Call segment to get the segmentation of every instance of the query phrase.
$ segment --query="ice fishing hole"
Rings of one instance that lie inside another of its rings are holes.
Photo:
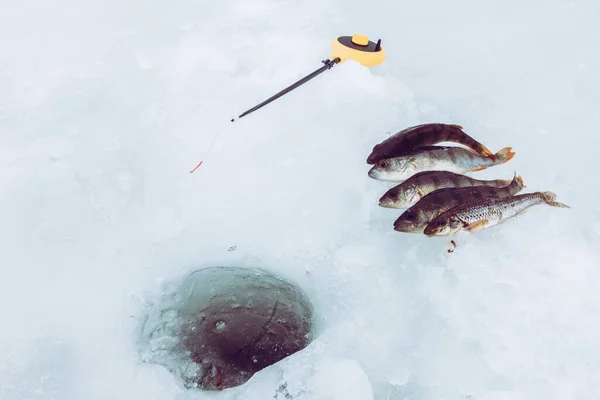
[[[262,269],[231,267],[211,267],[194,271],[179,281],[168,283],[165,288],[145,309],[146,319],[141,323],[139,340],[141,360],[165,368],[185,387],[206,390],[220,390],[242,385],[257,372],[306,347],[313,340],[313,306],[299,286]]]

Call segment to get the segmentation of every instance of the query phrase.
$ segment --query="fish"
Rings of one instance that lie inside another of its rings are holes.
[[[463,232],[473,232],[498,225],[508,220],[521,214],[534,205],[546,204],[553,207],[564,208],[570,208],[570,206],[556,201],[556,194],[550,191],[543,191],[517,195],[502,199],[482,199],[469,202],[446,211],[430,222],[424,230],[424,234],[429,237],[454,235]]]
[[[443,142],[455,142],[466,146],[483,157],[487,157],[494,160],[495,155],[485,146],[464,132],[462,126],[455,124],[433,123],[428,123],[410,127],[400,131],[374,146],[371,152],[367,158],[367,164],[375,164],[381,160],[401,156],[419,147],[430,145]]]
[[[515,152],[512,151],[512,147],[506,147],[498,151],[495,155],[495,160],[480,155],[470,150],[460,147],[439,147],[433,146],[427,148],[416,150],[410,154],[402,156],[381,160],[368,171],[368,176],[374,180],[401,182],[406,180],[417,173],[425,171],[447,171],[462,174],[469,172],[481,171],[490,167],[508,162],[515,156]]]
[[[422,233],[428,224],[437,217],[446,211],[460,205],[473,200],[486,199],[500,199],[509,197],[521,191],[525,186],[522,178],[515,173],[514,177],[510,184],[504,187],[475,186],[471,187],[438,189],[428,194],[421,199],[414,205],[402,213],[394,222],[394,230],[399,232],[410,233]]]
[[[409,208],[415,204],[426,195],[436,190],[446,188],[453,188],[479,186],[499,187],[504,187],[510,184],[511,180],[507,179],[487,180],[480,180],[448,171],[423,171],[412,176],[403,182],[391,188],[380,197],[379,202],[379,206],[387,208]]]

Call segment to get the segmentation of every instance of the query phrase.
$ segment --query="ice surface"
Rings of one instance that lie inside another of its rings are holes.
[[[161,2],[133,0],[31,2],[27,0],[6,0],[0,10],[0,261],[0,399],[216,399],[279,398],[347,399],[597,399],[600,395],[600,220],[597,156],[600,120],[600,4],[596,1],[440,1],[402,2],[233,0]],[[135,344],[140,302],[164,283],[216,262],[265,267],[301,285],[311,296],[323,332],[306,351],[262,371],[244,386],[217,395],[183,391],[163,368],[140,364]],[[448,240],[400,234],[390,228],[398,212],[377,207],[377,199],[391,186],[367,178],[365,159],[374,144],[400,128],[431,121],[458,123],[493,151],[511,145],[517,156],[508,164],[479,173],[477,177],[510,179],[515,171],[523,176],[527,191],[550,190],[572,209],[537,208],[503,226],[459,239],[455,253],[447,254]],[[382,39],[389,58],[380,67],[369,69],[350,62],[338,66],[259,111],[232,124],[229,120],[317,67],[329,54],[329,42],[337,35],[356,33]],[[187,173],[203,157],[207,161],[195,174]]]

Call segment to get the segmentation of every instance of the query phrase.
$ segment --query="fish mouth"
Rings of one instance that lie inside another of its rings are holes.
[[[373,166],[368,172],[368,176],[373,179],[377,179],[378,180],[381,174],[380,173],[376,166]]]
[[[379,181],[388,182],[400,182],[404,180],[399,178],[398,178],[393,174],[388,173],[387,171],[375,165],[369,170],[368,175],[371,178]]]
[[[405,202],[401,202],[390,200],[386,200],[388,201],[381,201],[379,202],[379,206],[386,208],[397,209],[403,209],[407,208],[407,206]]]
[[[391,199],[386,197],[382,197],[379,201],[379,205],[380,207],[389,208],[400,208],[395,201]]]
[[[422,228],[415,226],[412,224],[402,221],[396,221],[394,224],[394,230],[399,232],[408,233],[417,233],[423,230],[422,229]]]

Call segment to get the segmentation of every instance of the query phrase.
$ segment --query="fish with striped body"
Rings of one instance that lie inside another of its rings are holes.
[[[462,126],[455,124],[433,123],[428,123],[407,128],[391,136],[375,146],[373,148],[367,159],[367,164],[375,164],[381,160],[405,155],[411,151],[417,148],[444,142],[453,142],[461,144],[471,149],[482,156],[494,160],[495,155],[485,146],[464,132]]]
[[[387,208],[409,208],[415,204],[426,195],[438,189],[480,186],[485,186],[501,188],[510,184],[511,180],[502,179],[492,180],[480,180],[448,171],[423,171],[412,176],[405,181],[388,190],[379,200],[379,206]]]
[[[457,188],[448,188],[436,190],[426,195],[414,205],[405,211],[398,217],[394,223],[394,230],[407,233],[421,233],[430,222],[443,213],[448,210],[465,203],[480,199],[503,199],[514,195],[519,192],[525,187],[522,178],[516,175],[508,186],[498,188],[496,187],[480,186]]]
[[[391,158],[381,160],[369,170],[368,176],[374,179],[382,181],[394,181],[398,182],[406,180],[417,173],[425,171],[447,171],[462,174],[469,172],[480,171],[493,166],[505,163],[512,159],[515,155],[511,147],[506,147],[502,149],[495,154],[495,160],[480,155],[470,150],[460,147],[452,147],[432,146],[422,149],[418,149],[407,155]]]
[[[443,213],[430,222],[424,230],[425,234],[430,237],[435,236],[444,236],[457,234],[463,231],[472,232],[497,225],[524,212],[529,208],[536,205],[545,204],[553,207],[566,208],[571,208],[567,205],[556,201],[556,195],[552,192],[546,191],[517,195],[502,199],[482,199],[474,201],[458,206]]]

